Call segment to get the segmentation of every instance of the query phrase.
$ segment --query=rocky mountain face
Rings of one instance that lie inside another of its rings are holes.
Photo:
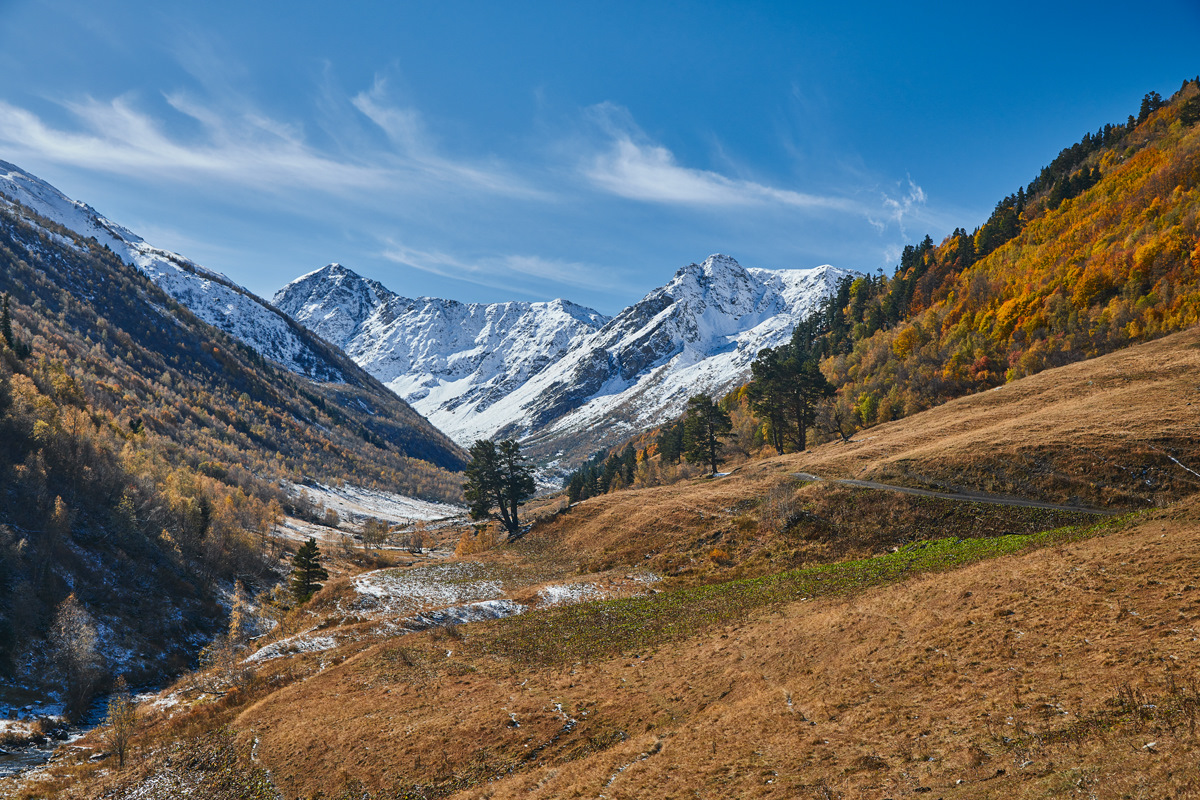
[[[273,304],[334,343],[461,444],[483,437],[518,437],[543,464],[573,460],[681,412],[692,393],[722,394],[745,380],[758,350],[786,342],[795,323],[813,310],[848,272],[827,265],[805,270],[746,269],[726,255],[713,255],[702,263],[685,266],[670,281],[612,318],[563,300],[540,303],[465,304],[433,298],[407,299],[335,263],[286,285],[274,296]]]
[[[338,264],[331,264],[283,287],[274,297],[273,304],[337,346],[460,443],[493,435],[504,423],[495,421],[493,409],[535,376],[564,358],[609,320],[602,313],[562,300],[533,303],[468,304],[430,297],[412,299],[400,296]]]

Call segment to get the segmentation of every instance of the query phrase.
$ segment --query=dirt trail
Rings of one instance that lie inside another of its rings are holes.
[[[986,503],[999,505],[1085,513],[1112,516],[1123,512],[1078,505],[1068,505],[1051,503],[1010,496],[974,491],[944,492],[907,487],[864,480],[824,478],[807,472],[792,473],[793,477],[806,481],[823,481],[858,488],[895,491],[908,494],[956,501]]]

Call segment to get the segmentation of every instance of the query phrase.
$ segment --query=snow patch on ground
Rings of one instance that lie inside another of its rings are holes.
[[[25,738],[33,737],[34,720],[0,719],[0,736],[11,736]]]
[[[396,523],[443,520],[463,514],[466,510],[459,506],[422,500],[384,491],[355,486],[348,484],[338,487],[321,484],[304,485],[289,483],[286,488],[295,497],[306,497],[313,503],[336,511],[341,519],[348,521],[360,521],[368,517],[372,517]]]
[[[337,646],[337,640],[332,636],[308,636],[307,632],[276,641],[263,647],[243,660],[243,663],[256,663],[281,657],[302,653],[319,652],[332,649]]]
[[[355,577],[352,582],[357,595],[355,611],[385,615],[406,616],[427,608],[451,606],[500,598],[503,594],[502,583],[494,578],[480,565],[470,561],[422,566],[406,570],[394,569],[377,570]]]
[[[148,692],[136,695],[134,699],[140,706],[144,705],[151,708],[165,710],[173,709],[182,705],[182,700],[179,694],[175,692],[163,693]]]
[[[444,627],[481,621],[500,619],[523,613],[528,607],[509,599],[499,599],[448,607],[420,613],[405,619],[385,622],[372,630],[372,634],[385,636],[400,635],[425,630],[435,627]]]
[[[590,600],[601,599],[606,595],[601,589],[593,584],[583,583],[562,585],[551,585],[543,587],[538,593],[539,605],[544,606],[550,606],[583,602]]]

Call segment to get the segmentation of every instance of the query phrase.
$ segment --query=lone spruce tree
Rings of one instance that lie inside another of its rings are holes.
[[[729,415],[707,396],[700,394],[689,399],[684,426],[684,456],[689,462],[708,464],[712,473],[716,473],[720,458],[721,439],[729,435],[732,427]]]
[[[291,588],[293,596],[298,603],[304,603],[323,586],[321,582],[328,579],[328,573],[320,563],[321,555],[314,538],[310,537],[304,545],[300,547],[292,561]]]
[[[465,472],[467,478],[463,487],[471,518],[476,520],[493,518],[502,523],[512,537],[520,532],[518,509],[535,492],[535,484],[528,464],[521,455],[518,443],[508,439],[497,444],[490,440],[479,440],[469,449],[472,459]]]

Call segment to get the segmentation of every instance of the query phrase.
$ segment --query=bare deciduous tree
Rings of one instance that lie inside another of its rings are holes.
[[[363,524],[361,535],[365,550],[377,549],[385,542],[389,532],[389,527],[387,523],[381,520],[373,518],[368,518]]]
[[[101,671],[102,660],[98,648],[98,637],[94,620],[72,592],[57,608],[50,633],[51,654],[63,686],[68,713],[75,714],[82,710],[90,696]]]
[[[118,757],[119,768],[124,767],[126,757],[136,726],[137,719],[136,706],[123,676],[117,678],[113,693],[108,701],[105,736],[106,741]]]

